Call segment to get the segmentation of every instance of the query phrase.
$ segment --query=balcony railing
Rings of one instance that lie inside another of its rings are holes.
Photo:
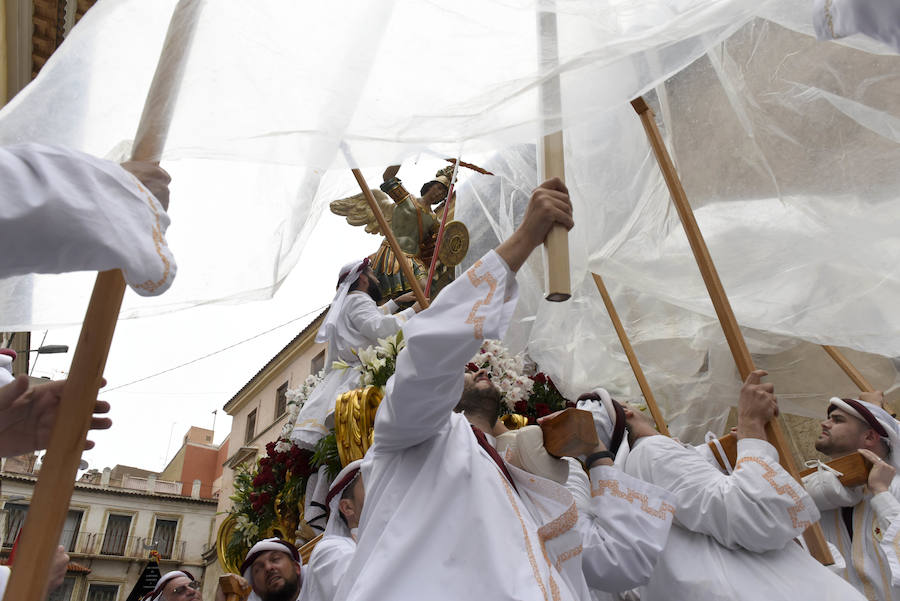
[[[165,540],[155,541],[147,537],[107,535],[103,533],[79,532],[76,538],[71,552],[77,554],[91,555],[111,557],[136,558],[146,559],[153,547],[159,551],[162,559],[180,561],[184,560],[185,541],[176,540],[167,545]]]

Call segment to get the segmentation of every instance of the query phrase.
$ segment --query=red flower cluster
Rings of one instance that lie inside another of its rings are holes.
[[[249,497],[252,507],[255,511],[259,511],[263,507],[267,505],[272,502],[272,497],[271,493],[267,492],[260,493],[251,493]]]

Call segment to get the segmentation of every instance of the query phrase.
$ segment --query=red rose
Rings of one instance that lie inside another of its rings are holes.
[[[259,465],[261,469],[263,469],[268,468],[271,464],[271,459],[268,457],[264,457],[259,460]]]
[[[266,447],[267,455],[270,457],[274,455],[275,451],[275,447],[276,443],[275,442],[271,442],[266,445]]]
[[[549,405],[545,403],[535,403],[535,410],[538,417],[542,417],[547,415],[551,413],[551,409]]]
[[[532,379],[535,383],[539,383],[542,384],[546,382],[547,381],[547,377],[543,372],[539,372],[533,376]]]
[[[263,484],[263,480],[261,474],[257,474],[253,479],[252,481],[252,485],[255,489],[259,487]]]
[[[519,401],[514,404],[514,408],[515,412],[524,415],[528,409],[528,405],[526,401]]]
[[[265,492],[260,494],[259,499],[258,499],[261,506],[263,506],[267,505],[271,502],[272,498],[271,494],[267,492]]]
[[[480,368],[474,363],[473,362],[469,362],[466,366],[466,371],[471,372],[475,372],[479,371]]]

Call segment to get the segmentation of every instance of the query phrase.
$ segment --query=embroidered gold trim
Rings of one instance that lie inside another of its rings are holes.
[[[805,505],[797,492],[790,484],[780,485],[775,481],[776,472],[769,464],[759,457],[751,456],[745,456],[737,461],[734,470],[736,471],[743,463],[748,462],[756,463],[765,469],[763,477],[779,495],[787,495],[795,502],[795,506],[788,508],[788,514],[790,515],[793,527],[804,530],[813,524],[808,521],[800,521],[799,516],[800,512],[804,511]]]
[[[835,541],[838,547],[838,549],[842,557],[847,557],[847,555],[842,541],[844,532],[842,525],[840,510],[834,510],[835,518]],[[845,565],[843,578],[848,581],[850,581],[849,570],[850,563],[845,561]]]
[[[522,528],[522,532],[529,561],[533,571],[533,574],[542,592],[545,601],[547,601],[548,597],[546,587],[542,580],[538,566],[535,558],[526,526],[520,512],[511,488],[504,475],[501,479],[504,485],[504,489]]]
[[[478,260],[466,273],[473,287],[478,288],[481,284],[486,282],[489,286],[489,290],[485,298],[477,300],[474,304],[465,322],[467,324],[474,325],[474,337],[477,339],[483,339],[483,334],[484,316],[476,317],[476,313],[481,306],[490,304],[497,287],[497,281],[490,272],[480,277],[475,274],[475,270],[482,266],[482,261]]]
[[[863,554],[863,541],[866,536],[855,536],[851,538],[851,561],[855,571],[863,587],[863,592],[867,599],[877,599],[871,580],[865,573],[865,560]],[[861,501],[858,505],[854,507],[853,516],[853,529],[854,533],[861,533],[863,525],[863,516],[864,510],[861,506],[864,501]]]
[[[577,509],[574,502],[563,514],[551,521],[538,528],[538,535],[542,542],[554,539],[572,528],[577,523]]]
[[[566,561],[582,553],[583,549],[583,545],[579,545],[574,548],[564,552],[559,555],[557,559],[556,566],[557,570],[561,570],[561,564]]]
[[[618,481],[614,480],[598,480],[592,487],[591,491],[592,497],[603,496],[607,490],[615,497],[625,500],[631,504],[638,499],[641,503],[640,509],[647,514],[662,520],[667,520],[666,514],[670,514],[674,518],[675,510],[674,506],[663,501],[658,509],[650,508],[648,496],[628,488],[627,493],[620,490]]]
[[[140,189],[147,197],[148,204],[155,217],[155,224],[152,228],[152,236],[156,252],[163,264],[164,268],[162,277],[157,281],[147,280],[140,284],[134,285],[133,288],[141,289],[150,293],[154,292],[168,280],[171,269],[171,263],[162,251],[163,241],[163,237],[161,229],[160,214],[148,190],[143,186],[139,180],[135,177],[134,179]]]

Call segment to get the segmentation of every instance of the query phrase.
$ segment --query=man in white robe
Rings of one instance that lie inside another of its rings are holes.
[[[27,144],[0,148],[0,277],[37,273],[60,273],[74,271],[100,271],[120,267],[126,281],[138,294],[151,296],[163,293],[175,279],[176,265],[164,237],[169,220],[165,210],[168,204],[168,174],[156,165],[139,162],[118,164],[59,147]]]
[[[571,206],[564,184],[553,179],[535,190],[519,229],[446,288],[431,307],[404,327],[407,346],[398,356],[397,368],[376,415],[373,444],[360,467],[366,490],[357,550],[334,599],[339,600],[413,599],[570,600],[590,598],[583,570],[583,537],[576,527],[579,516],[573,496],[564,486],[506,464],[493,447],[490,432],[497,418],[499,393],[484,372],[464,374],[464,367],[486,338],[502,338],[517,300],[516,272],[554,224],[572,227]],[[616,505],[638,504],[649,499],[610,497],[603,499],[614,512]],[[663,507],[648,504],[645,511],[656,512],[660,527],[668,529],[670,519]]]
[[[832,457],[840,457],[858,450],[873,464],[866,487],[844,488],[835,473],[822,469],[804,478],[804,483],[822,514],[821,523],[826,539],[838,547],[847,564],[841,575],[869,599],[875,601],[900,600],[900,500],[900,478],[895,474],[900,463],[898,448],[900,441],[900,427],[889,413],[877,405],[857,399],[831,398],[827,418],[822,424],[822,431],[816,442],[816,449]]]
[[[750,375],[741,390],[738,408],[738,458],[732,475],[723,474],[695,450],[657,432],[651,419],[629,406],[624,407],[632,450],[622,459],[626,472],[667,489],[676,495],[675,521],[665,550],[649,583],[639,589],[642,601],[681,599],[768,601],[850,601],[863,599],[856,591],[838,576],[815,560],[793,540],[820,517],[810,495],[779,465],[777,450],[766,440],[765,425],[778,411],[773,385],[759,383],[765,371],[756,371]]]
[[[395,300],[390,300],[380,307],[376,304],[382,298],[377,277],[368,264],[368,259],[348,263],[340,270],[336,294],[324,322],[317,333],[316,342],[327,342],[324,379],[316,386],[299,412],[290,438],[298,447],[313,449],[318,441],[328,433],[333,424],[333,413],[337,397],[360,385],[360,375],[356,368],[360,365],[359,352],[398,332],[406,321],[421,309],[417,303],[401,312]],[[325,527],[326,506],[324,502],[329,485],[324,466],[308,479],[304,511],[305,520],[315,531],[322,532]],[[333,368],[334,361],[343,361],[347,368]],[[400,296],[399,301],[411,300]]]
[[[289,542],[276,538],[268,538],[257,542],[248,552],[240,568],[242,577],[251,585],[251,592],[247,601],[297,601],[301,596],[304,573],[302,560],[296,547]]]
[[[356,549],[357,530],[365,496],[363,483],[360,473],[361,459],[350,463],[336,476],[326,499],[329,510],[328,523],[323,537],[316,545],[310,557],[305,573],[302,595],[304,601],[332,601]]]

